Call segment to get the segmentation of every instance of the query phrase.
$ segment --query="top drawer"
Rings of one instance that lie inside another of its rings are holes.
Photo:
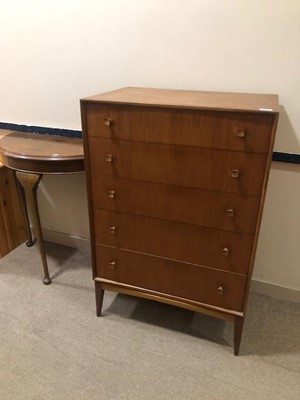
[[[89,136],[95,136],[105,138],[112,138],[124,140],[141,141],[166,144],[172,144],[213,148],[262,153],[268,153],[271,130],[274,120],[274,115],[270,114],[235,112],[223,112],[200,110],[175,109],[107,104],[86,103],[87,131]]]

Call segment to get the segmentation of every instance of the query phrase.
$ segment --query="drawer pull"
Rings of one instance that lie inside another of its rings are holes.
[[[217,290],[219,294],[219,295],[223,295],[224,289],[222,286],[219,286],[217,289]]]
[[[109,268],[111,269],[115,269],[116,265],[116,262],[114,261],[110,262],[109,263]]]
[[[241,129],[239,129],[235,132],[237,137],[240,138],[245,138],[245,131]]]
[[[114,190],[109,190],[107,193],[109,198],[114,199],[116,194]]]
[[[104,122],[103,120],[105,126],[111,126],[112,122],[112,119],[110,118],[104,118]]]
[[[223,248],[222,250],[222,254],[225,256],[229,256],[229,249],[227,248]]]
[[[227,217],[229,218],[233,218],[234,216],[234,210],[232,209],[227,209],[226,212]]]
[[[110,164],[113,160],[113,155],[111,154],[105,154],[105,160],[106,162],[110,162]]]
[[[238,169],[232,169],[230,172],[231,177],[234,178],[239,178],[240,172]]]
[[[111,226],[110,228],[109,226],[109,233],[111,234],[115,234],[116,232],[116,227],[115,226]]]

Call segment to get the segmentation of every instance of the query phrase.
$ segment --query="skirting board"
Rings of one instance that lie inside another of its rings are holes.
[[[296,290],[294,289],[276,285],[267,282],[252,280],[250,290],[251,292],[268,296],[291,302],[300,303],[300,290]],[[44,240],[47,241],[56,243],[71,247],[76,248],[83,251],[90,251],[90,243],[89,239],[70,235],[59,232],[44,229],[43,234]]]
[[[300,304],[300,290],[295,289],[277,285],[262,281],[252,280],[250,288],[250,291],[254,293],[265,295],[271,297],[277,298],[283,300],[292,302]]]
[[[76,236],[69,235],[64,233],[44,229],[42,230],[44,241],[52,242],[70,247],[76,248],[83,251],[90,251],[90,243],[89,239]]]

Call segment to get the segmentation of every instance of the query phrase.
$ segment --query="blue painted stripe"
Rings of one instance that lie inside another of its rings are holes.
[[[0,122],[0,129],[4,129],[18,131],[31,133],[35,133],[51,135],[70,137],[77,138],[82,138],[82,132],[78,130],[72,130],[57,128],[53,128],[36,126],[32,126],[22,125],[10,123]]]
[[[71,130],[58,128],[54,128],[22,125],[9,123],[0,122],[0,129],[3,129],[19,131],[32,133],[36,133],[52,135],[69,137],[78,138],[82,138],[82,131],[76,130]],[[295,164],[300,164],[300,154],[287,153],[283,152],[274,152],[273,155],[272,160],[278,162],[288,163]]]
[[[300,164],[300,154],[287,153],[281,152],[274,152],[273,155],[272,160],[278,162],[288,163],[295,164]]]

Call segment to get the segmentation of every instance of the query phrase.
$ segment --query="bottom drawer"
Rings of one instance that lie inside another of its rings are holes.
[[[96,275],[97,277],[131,285],[138,287],[187,299],[224,308],[238,311],[242,310],[247,277],[242,275],[226,272],[185,263],[178,262],[134,252],[101,245],[96,245]]]

